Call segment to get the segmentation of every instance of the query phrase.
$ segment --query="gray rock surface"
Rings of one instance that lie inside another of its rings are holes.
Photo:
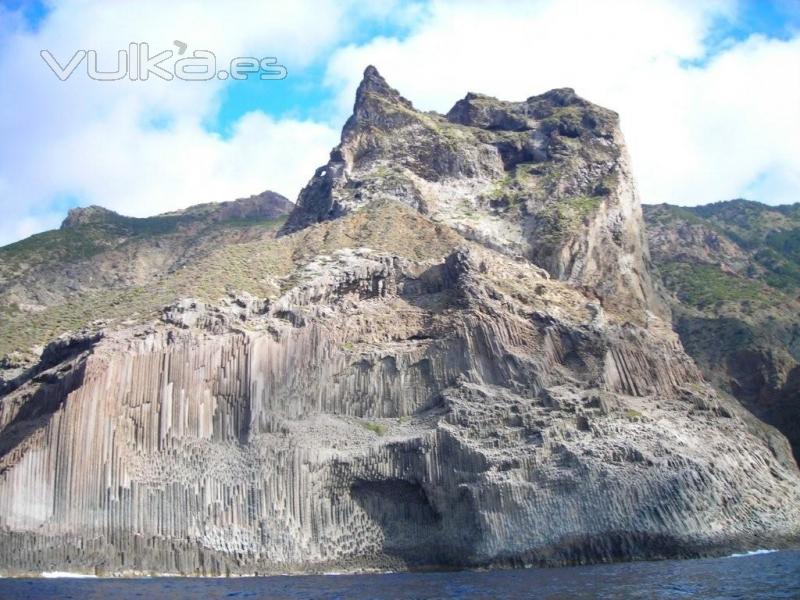
[[[455,252],[440,264],[418,264],[365,250],[345,251],[306,268],[303,281],[264,310],[245,311],[247,300],[212,308],[188,301],[166,311],[162,324],[114,332],[23,385],[3,401],[3,440],[22,440],[4,451],[0,467],[1,560],[8,570],[84,569],[202,573],[298,571],[312,569],[581,562],[691,555],[789,540],[797,533],[800,487],[785,441],[704,383],[674,336],[621,323],[574,289],[494,253],[475,248]]]
[[[456,229],[463,236],[513,256],[525,256],[558,278],[592,288],[602,301],[628,307],[646,307],[664,317],[666,311],[652,290],[640,204],[616,113],[580,99],[572,89],[556,90],[515,103],[469,93],[446,116],[418,111],[383,79],[374,67],[368,67],[357,91],[353,114],[343,129],[341,143],[332,151],[329,163],[319,169],[302,193],[283,231],[292,232],[313,223],[337,217],[377,199],[389,197],[405,203],[433,219]]]
[[[60,570],[126,574],[147,573],[219,574],[575,563],[703,555],[796,543],[800,536],[800,476],[784,437],[706,383],[654,300],[638,204],[614,117],[563,89],[517,104],[470,94],[445,117],[417,112],[369,68],[339,146],[305,189],[280,238],[252,238],[185,263],[189,282],[207,272],[231,284],[213,300],[198,286],[155,313],[108,319],[55,339],[29,364],[11,357],[3,364],[16,375],[6,383],[0,403],[0,569],[7,574]],[[492,207],[489,190],[507,175],[512,156],[527,158],[514,166],[555,168],[552,189],[520,182],[498,196],[520,193],[513,215]],[[618,176],[594,202],[575,201],[612,171]],[[153,294],[187,290],[178,273],[153,284]],[[475,218],[458,212],[465,202],[473,202]],[[576,211],[584,217],[558,220],[562,210]],[[548,215],[562,224],[541,229]],[[138,305],[121,294],[123,309]]]

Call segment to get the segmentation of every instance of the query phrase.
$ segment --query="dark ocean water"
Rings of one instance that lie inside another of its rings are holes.
[[[715,559],[628,563],[582,567],[474,572],[412,573],[373,575],[340,575],[216,579],[168,578],[140,579],[0,579],[0,600],[59,598],[83,600],[108,599],[290,599],[343,600],[390,599],[476,599],[480,598],[570,600],[595,599],[736,599],[749,600],[772,599],[800,599],[800,550]]]

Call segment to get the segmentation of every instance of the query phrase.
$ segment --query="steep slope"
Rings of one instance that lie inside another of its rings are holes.
[[[719,388],[734,395],[755,415],[780,429],[790,440],[796,458],[800,458],[800,205],[772,207],[749,201],[737,200],[690,208],[662,205],[645,207],[651,250],[670,300],[676,329],[685,347],[710,380]]]
[[[34,310],[62,302],[76,292],[142,283],[157,275],[173,268],[183,260],[205,251],[219,240],[235,237],[238,229],[240,239],[252,239],[261,233],[251,228],[262,222],[268,223],[286,217],[294,205],[285,198],[272,192],[265,192],[257,196],[219,204],[200,205],[184,210],[148,218],[125,217],[101,207],[71,209],[60,230],[39,234],[0,249],[0,292],[7,303],[16,303]]]
[[[109,333],[101,340],[74,339],[73,354],[8,396],[3,405],[3,452],[0,491],[4,530],[0,562],[13,570],[49,568],[218,573],[344,568],[551,563],[691,555],[785,542],[797,532],[799,492],[797,474],[780,439],[706,385],[666,331],[656,335],[626,324],[574,290],[532,268],[477,248],[452,253],[442,262],[413,263],[392,255],[346,250],[315,260],[298,273],[299,284],[269,305],[242,296],[218,308],[187,301],[165,310],[161,323]]]
[[[31,348],[45,343],[64,332],[87,325],[91,321],[119,316],[135,317],[137,313],[148,314],[183,295],[202,293],[211,283],[201,276],[185,286],[162,295],[154,293],[182,270],[223,247],[272,238],[294,205],[285,198],[271,191],[231,202],[196,206],[185,210],[142,219],[125,217],[99,207],[72,209],[59,230],[42,233],[0,249],[0,357],[12,352],[18,353],[11,363],[23,361],[31,356]],[[155,302],[150,302],[150,296],[158,296]],[[214,299],[220,293],[214,289]]]
[[[343,128],[341,144],[332,151],[329,163],[319,169],[301,195],[284,231],[296,231],[306,225],[339,216],[379,198],[390,197],[408,204],[433,220],[451,226],[466,237],[513,256],[524,256],[548,271],[554,277],[590,287],[603,302],[634,310],[644,307],[660,312],[646,266],[648,259],[643,234],[641,211],[616,113],[587,102],[568,89],[556,90],[515,103],[470,93],[445,116],[415,110],[410,102],[387,84],[374,67],[368,67],[357,92],[354,113]]]
[[[6,385],[0,405],[0,568],[11,574],[51,569],[107,572],[254,573],[339,569],[548,564],[697,555],[792,543],[800,538],[800,477],[784,437],[705,383],[668,323],[655,315],[636,195],[614,188],[557,236],[527,235],[576,197],[557,191],[534,198],[535,187],[520,186],[525,210],[495,214],[482,195],[495,176],[466,175],[468,160],[448,175],[434,175],[465,156],[482,156],[468,168],[505,167],[493,135],[535,139],[540,123],[515,132],[507,124],[519,106],[494,100],[502,126],[465,125],[415,111],[370,68],[331,163],[316,172],[278,238],[267,236],[208,249],[148,285],[147,304],[169,298],[159,312],[134,311],[138,301],[129,294],[118,295],[119,314],[53,341]],[[579,134],[558,181],[585,182],[594,173],[594,135]],[[450,155],[406,119],[426,119],[469,132],[475,147],[461,140]],[[381,97],[400,109],[394,135],[359,121],[385,118]],[[396,184],[362,159],[372,151],[374,162],[403,166]],[[469,220],[447,203],[471,201],[482,216]],[[426,190],[425,207],[410,200],[415,190]],[[194,288],[203,292],[175,301],[174,294]],[[570,255],[564,271],[550,257]],[[622,140],[614,137],[613,152],[624,157]],[[203,273],[214,281],[210,288],[198,284]],[[609,252],[607,265],[592,248]],[[559,162],[547,153],[545,169]]]

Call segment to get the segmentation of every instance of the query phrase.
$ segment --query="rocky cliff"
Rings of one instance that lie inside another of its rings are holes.
[[[391,88],[373,67],[368,67],[356,94],[354,112],[343,128],[341,143],[332,151],[329,163],[319,169],[302,193],[284,229],[287,233],[323,220],[336,218],[382,197],[401,201],[437,222],[453,228],[463,236],[513,257],[523,257],[546,269],[554,277],[589,287],[602,302],[660,310],[650,279],[641,210],[616,113],[587,102],[570,89],[559,89],[519,102],[507,102],[471,92],[445,115],[416,111],[408,100]]]
[[[107,572],[254,573],[340,569],[549,564],[699,555],[791,543],[800,535],[800,477],[784,437],[706,383],[660,311],[650,278],[640,210],[614,115],[562,89],[515,104],[470,94],[445,116],[417,112],[370,67],[359,89],[354,112],[329,163],[316,172],[281,231],[227,238],[149,280],[146,295],[135,281],[115,289],[114,304],[86,285],[74,292],[103,315],[102,323],[86,321],[35,352],[3,331],[5,347],[37,356],[14,370],[9,362],[0,411],[0,566],[12,573],[57,569]],[[36,311],[16,307],[34,321],[59,322],[55,305]],[[49,331],[39,327],[23,340],[41,343]],[[83,228],[108,216],[93,210]]]
[[[800,205],[772,207],[749,201],[736,200],[692,208],[663,205],[645,207],[651,248],[673,313],[675,327],[685,347],[709,380],[720,389],[732,394],[757,416],[781,430],[793,446],[795,458],[800,458]]]

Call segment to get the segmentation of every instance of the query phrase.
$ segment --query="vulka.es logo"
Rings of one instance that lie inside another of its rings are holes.
[[[151,55],[149,44],[145,42],[130,43],[128,49],[118,50],[115,70],[100,70],[97,50],[78,50],[63,64],[48,50],[41,50],[40,55],[46,64],[61,81],[65,81],[75,73],[81,63],[85,63],[86,73],[89,78],[98,81],[116,81],[127,78],[132,81],[147,81],[153,76],[169,81],[175,78],[187,81],[206,81],[216,78],[222,80],[230,78],[236,80],[244,80],[256,75],[262,80],[280,80],[286,78],[288,72],[284,66],[277,64],[277,58],[273,57],[258,58],[250,57],[236,57],[231,60],[227,69],[218,70],[216,55],[209,50],[194,50],[190,56],[181,56],[187,51],[187,44],[176,39],[174,44],[178,49],[177,55],[181,57],[173,61],[176,53],[171,49]]]

